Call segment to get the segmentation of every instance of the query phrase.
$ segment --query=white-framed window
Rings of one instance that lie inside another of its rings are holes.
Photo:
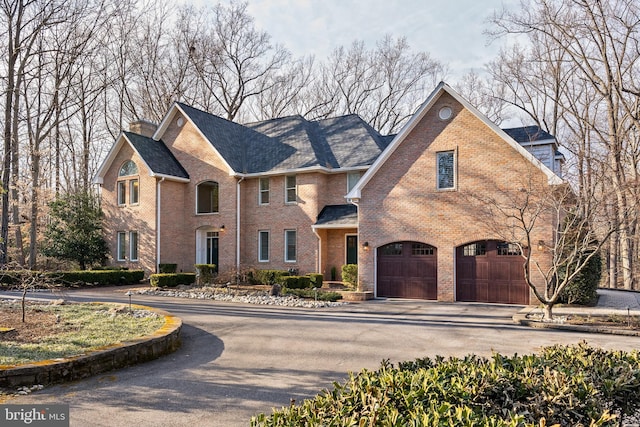
[[[127,186],[129,189],[129,204],[139,204],[139,179],[135,178],[127,180],[125,179],[120,179],[117,183],[117,201],[119,206],[126,206]],[[118,173],[119,178],[138,175],[139,171],[136,163],[131,160],[127,160],[122,165]]]
[[[196,192],[196,214],[219,213],[219,186],[217,182],[213,181],[208,181],[198,184]]]
[[[129,181],[129,203],[132,204],[138,204],[139,202],[139,180],[137,179],[133,179]]]
[[[138,261],[138,248],[139,244],[138,237],[138,232],[136,231],[130,231],[129,234],[129,260],[132,261]]]
[[[297,249],[296,234],[296,230],[285,230],[285,262],[296,262],[297,258]]]
[[[124,206],[126,203],[126,181],[118,181],[117,184],[117,201],[119,206]]]
[[[265,205],[269,204],[270,200],[270,178],[259,178],[259,205]]]
[[[116,258],[117,256],[117,261],[125,261],[126,259],[126,232],[117,232],[117,251]]]
[[[350,192],[357,183],[361,177],[361,173],[359,172],[351,172],[347,174],[347,193]]]
[[[289,175],[285,177],[285,203],[297,203],[297,194],[296,175]]]
[[[455,189],[456,185],[456,173],[455,152],[453,151],[437,152],[437,189],[442,190],[451,189]]]
[[[258,248],[258,262],[268,262],[269,260],[270,243],[269,238],[269,231],[262,230],[259,231]]]

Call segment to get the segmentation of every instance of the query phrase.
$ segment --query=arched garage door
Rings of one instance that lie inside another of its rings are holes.
[[[396,242],[377,248],[377,297],[391,297],[437,300],[437,252],[435,247],[426,244],[415,242]]]
[[[517,246],[494,240],[475,242],[456,248],[456,300],[494,303],[529,304],[529,288],[524,279],[523,263],[524,261]]]

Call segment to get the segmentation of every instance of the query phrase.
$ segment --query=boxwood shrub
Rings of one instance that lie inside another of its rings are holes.
[[[358,278],[358,268],[357,264],[347,264],[342,266],[342,281],[349,285],[351,287],[357,286]]]
[[[156,287],[176,287],[180,285],[190,285],[195,283],[195,273],[168,273],[166,274],[152,274],[150,277],[150,282],[151,286]]]
[[[176,273],[177,271],[177,264],[171,263],[161,263],[159,264],[158,265],[158,272],[161,274],[167,274]]]
[[[257,269],[249,272],[248,277],[251,284],[257,284],[272,285],[276,283],[283,284],[283,277],[290,276],[290,273],[286,270]]]
[[[558,425],[563,426],[615,426],[630,422],[640,408],[640,354],[636,351],[630,353],[595,349],[583,343],[575,346],[557,346],[544,349],[540,354],[508,357],[496,353],[491,359],[472,355],[464,358],[428,358],[401,363],[396,367],[385,361],[378,371],[365,370],[351,375],[344,384],[334,383],[333,390],[325,390],[313,399],[276,410],[270,415],[261,414],[251,419],[251,426],[410,426],[489,426],[502,427]]]
[[[294,295],[300,297],[300,298],[313,299],[317,298],[318,301],[327,301],[334,302],[339,300],[343,298],[341,294],[336,292],[330,292],[312,289],[308,288],[304,289],[294,289],[286,288],[284,292],[286,294]]]
[[[321,288],[323,284],[323,274],[311,273],[307,275],[310,277],[311,286],[317,288]]]
[[[144,277],[144,270],[105,269],[99,270],[73,271],[46,272],[23,271],[10,271],[0,275],[0,282],[9,286],[20,286],[22,279],[22,275],[27,275],[42,274],[48,283],[67,287],[80,286],[97,286],[120,285],[131,285],[139,283]]]
[[[209,284],[213,283],[214,278],[216,273],[216,264],[196,264],[195,266],[198,285]]]
[[[302,289],[311,287],[311,279],[307,276],[286,276],[282,278],[282,283],[285,288],[292,289]]]

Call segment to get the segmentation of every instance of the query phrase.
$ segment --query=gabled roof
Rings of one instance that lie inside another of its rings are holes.
[[[521,144],[533,143],[545,141],[546,142],[556,142],[555,137],[548,133],[538,126],[534,125],[533,126],[529,126],[514,128],[503,129],[504,132],[517,142]]]
[[[318,215],[316,223],[311,227],[316,228],[357,228],[358,226],[357,207],[352,204],[345,204],[341,205],[326,205]]]
[[[542,171],[547,177],[549,185],[560,184],[564,181],[530,153],[505,132],[492,122],[452,88],[444,82],[440,82],[438,86],[434,89],[427,99],[404,126],[385,150],[377,159],[362,177],[354,187],[345,197],[348,199],[359,199],[361,196],[361,190],[377,172],[423,118],[440,97],[446,92],[473,114],[507,143]]]
[[[370,166],[390,142],[389,138],[382,136],[357,115],[350,115],[316,121],[309,121],[300,116],[292,116],[242,125],[208,113],[182,103],[175,103],[156,131],[153,139],[160,139],[178,110],[196,127],[196,128],[228,165],[230,174],[256,175],[313,169],[362,169]]]
[[[188,173],[178,161],[173,154],[162,141],[156,141],[151,138],[129,132],[123,132],[134,148],[142,158],[154,174],[178,178],[189,179]]]
[[[189,182],[189,175],[167,147],[161,140],[157,140],[134,133],[124,131],[118,138],[98,170],[94,179],[94,183],[102,184],[104,175],[114,161],[117,154],[123,145],[127,144],[137,153],[144,163],[149,172],[149,175],[183,182]]]

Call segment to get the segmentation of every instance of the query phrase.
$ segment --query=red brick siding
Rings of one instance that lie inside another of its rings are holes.
[[[376,248],[390,242],[407,240],[423,242],[438,247],[438,300],[454,301],[454,248],[470,241],[497,238],[496,234],[476,217],[477,207],[463,193],[487,194],[498,189],[517,189],[531,176],[543,186],[546,182],[546,176],[484,124],[448,94],[444,94],[363,189],[360,204],[360,241],[368,241],[373,250],[367,251],[360,250],[359,256],[360,286],[373,291],[375,270],[374,260]],[[436,186],[436,152],[456,150],[458,186],[456,191],[437,191]],[[440,121],[436,113],[444,105],[452,107],[454,116],[450,121]],[[534,238],[550,241],[551,226],[541,228]]]

